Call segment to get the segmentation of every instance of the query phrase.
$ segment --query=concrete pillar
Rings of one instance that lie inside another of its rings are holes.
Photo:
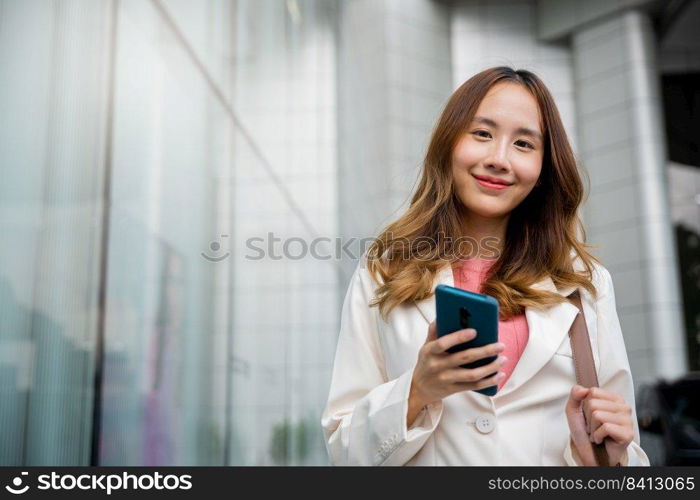
[[[636,383],[660,376],[671,378],[685,373],[687,365],[683,335],[682,314],[674,236],[672,232],[665,167],[666,155],[657,67],[655,59],[656,45],[650,20],[644,12],[629,10],[576,29],[572,39],[577,107],[581,145],[581,159],[591,176],[591,194],[585,209],[589,240],[600,247],[598,252],[613,276],[618,310]]]

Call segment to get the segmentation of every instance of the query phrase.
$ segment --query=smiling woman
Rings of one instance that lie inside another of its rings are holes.
[[[464,208],[462,217],[466,233],[480,225],[479,219],[493,219],[500,224],[499,233],[504,233],[508,216],[513,209],[518,206],[533,189],[540,175],[543,155],[540,112],[534,96],[519,84],[509,83],[498,83],[484,97],[468,130],[459,140],[453,150],[452,171],[456,192]]]
[[[483,292],[496,297],[505,319],[522,313],[525,307],[543,308],[565,301],[563,296],[530,286],[548,275],[557,286],[581,286],[594,296],[596,291],[591,282],[595,258],[586,251],[586,245],[578,233],[584,233],[577,211],[583,197],[583,186],[572,150],[552,96],[540,79],[531,72],[500,67],[483,71],[465,82],[449,99],[433,133],[426,156],[421,180],[406,213],[383,231],[369,250],[368,271],[380,285],[376,299],[383,317],[398,305],[410,300],[421,300],[432,293],[434,279],[447,256],[452,256],[452,264],[460,262],[460,249],[449,246],[461,236],[480,241],[486,238],[497,238],[500,254],[483,286]],[[404,242],[430,236],[437,240],[429,260],[423,252],[419,258],[402,259]],[[574,271],[572,255],[578,258],[582,270]],[[451,236],[453,240],[437,238],[440,233]]]
[[[617,313],[610,274],[587,250],[577,212],[583,197],[583,185],[555,103],[543,82],[531,72],[498,66],[475,75],[453,93],[439,119],[425,157],[421,179],[407,212],[379,235],[354,274],[345,300],[329,398],[322,420],[331,459],[336,464],[411,465],[596,465],[590,442],[605,443],[611,465],[648,465],[648,459],[639,445],[632,380]],[[486,294],[498,300],[501,317],[498,328],[499,342],[451,353],[450,348],[480,334],[473,329],[464,329],[436,338],[434,290],[440,283]],[[581,296],[600,388],[584,389],[578,385],[567,334],[579,311],[568,299],[575,291]],[[498,258],[465,258],[456,242],[495,240]],[[462,365],[491,356],[496,360],[473,370]],[[475,391],[496,385],[499,391],[491,398]],[[591,408],[590,419],[583,418],[583,407]]]

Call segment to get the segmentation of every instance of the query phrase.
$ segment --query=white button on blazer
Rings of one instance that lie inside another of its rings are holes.
[[[420,302],[397,306],[384,322],[377,308],[368,306],[377,286],[361,263],[352,276],[342,309],[341,324],[328,402],[322,416],[322,424],[331,463],[342,465],[580,465],[580,459],[572,447],[564,409],[571,389],[576,383],[568,331],[577,313],[576,307],[567,300],[542,312],[528,307],[525,312],[529,330],[529,341],[512,374],[502,389],[493,398],[471,391],[453,394],[423,410],[410,428],[406,427],[408,395],[418,351],[425,341],[429,323],[435,319],[435,295]],[[595,301],[584,289],[580,291],[600,386],[621,395],[633,410],[635,437],[622,459],[622,465],[649,465],[648,458],[639,445],[632,378],[616,308],[612,281],[609,272],[603,266],[595,265],[594,282],[599,295]],[[451,267],[447,264],[437,275],[435,283],[454,286]],[[567,296],[574,290],[557,290],[550,277],[534,285]]]

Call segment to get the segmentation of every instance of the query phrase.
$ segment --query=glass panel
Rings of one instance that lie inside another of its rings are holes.
[[[337,5],[335,1],[101,1],[13,2],[0,0],[0,138],[3,179],[0,189],[0,373],[0,464],[75,465],[90,463],[92,441],[98,439],[100,465],[326,464],[319,417],[326,399],[338,323],[338,270],[335,259],[321,261],[308,255],[314,237],[336,234],[336,155],[335,50]],[[92,390],[96,366],[103,391],[101,400]],[[314,251],[327,255],[333,246],[326,241],[314,243]],[[105,289],[105,316],[99,317],[100,287]],[[99,404],[99,426],[92,426],[95,401]],[[104,360],[95,356],[103,338]]]
[[[0,403],[0,465],[77,465],[89,461],[92,413],[94,353],[98,322],[97,310],[101,229],[101,206],[105,147],[106,103],[105,54],[109,53],[110,4],[90,0],[73,2],[4,2],[0,3],[0,159],[2,174],[0,185]]]

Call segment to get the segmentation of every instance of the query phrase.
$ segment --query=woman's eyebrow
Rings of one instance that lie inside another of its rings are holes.
[[[529,128],[521,127],[514,131],[518,134],[530,136],[542,141],[542,136],[539,132]],[[474,116],[473,121],[487,125],[494,128],[498,128],[498,124],[493,120],[489,118],[480,116]]]

